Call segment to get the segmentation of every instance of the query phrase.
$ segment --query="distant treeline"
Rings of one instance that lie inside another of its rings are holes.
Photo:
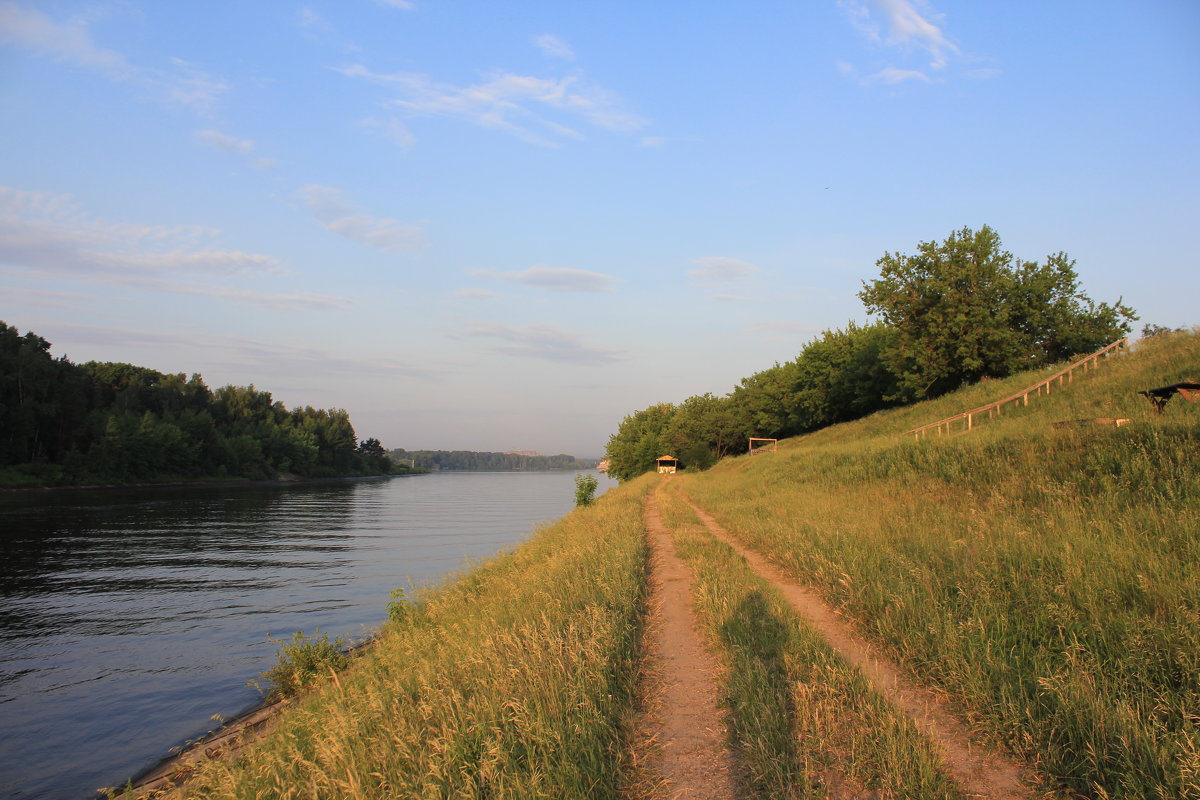
[[[253,386],[227,386],[211,391],[198,374],[168,374],[124,363],[92,362],[81,364],[50,356],[50,343],[30,331],[22,335],[16,328],[0,322],[0,486],[74,485],[224,478],[271,479],[285,473],[309,478],[380,474],[396,471],[378,439],[358,440],[346,410],[290,409]]]
[[[568,454],[548,455],[527,455],[515,453],[427,450],[410,451],[402,449],[390,450],[390,457],[399,465],[414,466],[418,469],[440,470],[487,471],[536,471],[592,469],[598,465],[598,459],[578,459]]]
[[[659,403],[627,416],[607,443],[608,474],[625,481],[654,468],[657,457],[671,454],[687,468],[705,469],[726,455],[746,451],[748,437],[784,438],[864,416],[879,410],[934,397],[985,377],[1002,377],[1096,350],[1128,333],[1136,313],[1122,303],[1096,303],[1081,292],[1073,261],[1063,252],[1049,256],[1043,264],[1018,260],[1002,248],[997,232],[986,226],[976,232],[968,228],[953,232],[944,242],[921,242],[915,256],[887,253],[877,262],[882,277],[864,285],[859,297],[878,322],[825,331],[804,346],[796,359],[751,375],[725,396],[692,396],[678,405]]]

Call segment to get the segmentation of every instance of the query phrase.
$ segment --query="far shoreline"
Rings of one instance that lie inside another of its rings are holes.
[[[223,480],[213,479],[201,479],[190,481],[147,482],[26,487],[0,487],[0,495],[13,494],[53,493],[69,491],[88,491],[124,489],[193,488],[281,487],[302,485],[325,484],[391,478],[412,477],[431,473],[425,472],[410,472],[360,476],[345,476],[310,478],[293,477],[264,480],[234,479]]]

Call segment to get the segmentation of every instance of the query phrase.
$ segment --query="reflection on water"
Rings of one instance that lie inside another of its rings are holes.
[[[487,557],[526,538],[537,523],[563,515],[574,503],[573,473],[445,473],[417,477],[289,487],[93,491],[0,496],[0,798],[87,797],[102,785],[120,782],[166,754],[166,748],[207,731],[216,712],[228,716],[257,701],[258,693],[244,684],[273,663],[275,647],[266,636],[288,637],[295,629],[361,636],[381,620],[392,587],[437,579],[470,559]]]

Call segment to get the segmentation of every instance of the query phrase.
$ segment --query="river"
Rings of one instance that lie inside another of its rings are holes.
[[[393,587],[437,581],[473,560],[484,559],[527,538],[539,524],[565,515],[574,504],[574,472],[441,473],[420,476],[287,486],[106,490],[0,495],[0,798],[88,798],[103,786],[121,783],[168,754],[169,749],[214,728],[213,715],[232,716],[257,702],[259,693],[245,684],[273,664],[277,647],[267,637],[288,638],[297,630],[364,637],[383,620]],[[601,492],[614,483],[601,474]]]

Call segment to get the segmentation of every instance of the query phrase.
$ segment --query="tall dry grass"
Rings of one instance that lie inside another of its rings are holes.
[[[627,737],[638,666],[647,561],[639,507],[648,485],[645,481],[613,489],[590,507],[578,509],[515,550],[471,570],[443,588],[419,593],[409,611],[384,627],[371,650],[283,715],[272,733],[231,762],[206,762],[185,789],[184,796],[212,798],[616,798],[628,774]]]
[[[944,688],[997,739],[1036,764],[1050,785],[1095,798],[1200,798],[1200,405],[1174,399],[1160,417],[1136,391],[1200,376],[1200,336],[1194,333],[1152,339],[1052,395],[986,423],[971,434],[914,441],[895,434],[1005,395],[1032,381],[1028,375],[976,386],[937,401],[882,414],[786,442],[776,454],[734,459],[688,481],[689,492],[737,536],[816,588],[923,680]],[[1049,422],[1099,416],[1132,418],[1127,427],[1054,429]]]

